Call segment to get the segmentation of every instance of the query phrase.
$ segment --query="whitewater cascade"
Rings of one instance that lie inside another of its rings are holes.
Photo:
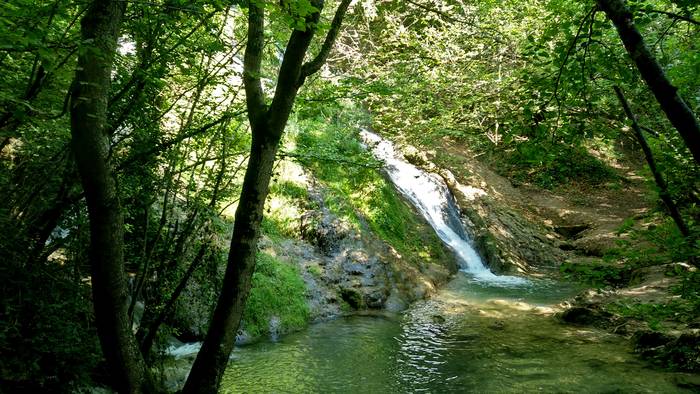
[[[443,179],[435,174],[428,173],[405,161],[402,155],[396,152],[392,143],[367,130],[363,129],[360,133],[362,139],[376,158],[384,163],[384,168],[395,187],[419,210],[436,232],[440,239],[453,250],[457,257],[462,271],[469,274],[479,281],[514,285],[528,282],[524,278],[496,275],[489,270],[468,240],[467,233],[460,219],[459,210],[453,197]]]

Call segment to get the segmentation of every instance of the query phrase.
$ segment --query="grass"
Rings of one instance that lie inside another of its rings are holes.
[[[281,261],[268,254],[258,253],[256,269],[254,274],[251,292],[247,302],[243,317],[244,327],[249,334],[255,337],[265,335],[269,332],[269,325],[272,317],[277,317],[280,322],[280,327],[283,332],[293,331],[305,327],[308,323],[310,315],[306,300],[306,288],[298,270],[295,266]]]

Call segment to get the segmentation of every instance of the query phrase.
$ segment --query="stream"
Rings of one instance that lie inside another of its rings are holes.
[[[368,131],[362,131],[362,138],[374,155],[385,163],[385,171],[396,187],[423,215],[443,241],[455,252],[461,269],[454,279],[431,298],[414,304],[402,314],[379,313],[372,315],[347,317],[313,325],[304,331],[285,336],[276,341],[266,341],[235,348],[221,387],[224,393],[336,393],[485,392],[489,393],[518,392],[666,393],[687,392],[675,383],[684,375],[651,369],[634,355],[628,341],[621,337],[591,328],[563,325],[553,318],[554,306],[581,290],[572,285],[546,280],[494,275],[484,264],[469,242],[468,231],[463,227],[457,207],[444,182],[436,175],[426,173],[403,160],[391,143]],[[172,352],[176,359],[197,351],[197,345],[186,345]]]
[[[236,348],[222,385],[223,392],[242,393],[400,393],[426,392],[435,393],[460,392],[495,393],[512,392],[661,393],[689,392],[674,385],[675,374],[649,369],[634,356],[627,341],[615,335],[592,329],[562,325],[550,316],[550,305],[574,293],[573,289],[546,282],[534,283],[517,289],[490,285],[461,273],[435,297],[415,304],[401,316],[354,316],[314,325],[304,331],[286,336],[277,342],[267,342]]]

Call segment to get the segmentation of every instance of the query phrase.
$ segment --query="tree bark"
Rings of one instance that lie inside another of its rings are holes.
[[[328,55],[351,0],[343,0],[337,11],[330,30],[319,54],[309,63],[304,64],[304,60],[314,34],[323,6],[323,0],[311,0],[313,4],[319,11],[307,17],[305,31],[294,30],[288,42],[279,72],[274,97],[269,108],[265,105],[265,99],[260,79],[260,74],[264,41],[264,11],[253,2],[249,2],[248,38],[244,61],[244,80],[249,121],[251,126],[252,140],[249,160],[245,175],[238,207],[236,211],[233,233],[223,285],[206,338],[196,359],[182,393],[216,393],[235,342],[236,335],[250,289],[254,272],[263,211],[279,143],[293,106],[299,88],[310,74],[317,71]]]
[[[599,6],[613,23],[628,53],[636,65],[640,73],[653,93],[669,120],[677,130],[685,142],[696,162],[700,165],[700,124],[691,110],[668,79],[659,63],[646,45],[639,31],[634,24],[633,16],[623,0],[596,0]]]
[[[627,116],[631,121],[636,138],[643,150],[646,160],[653,175],[658,188],[660,197],[664,203],[682,235],[685,237],[689,237],[689,230],[682,217],[668,190],[667,184],[656,166],[655,160],[652,152],[643,134],[636,117],[632,111],[621,89],[615,85],[614,90]]]
[[[126,2],[114,0],[96,0],[91,3],[81,23],[81,37],[84,44],[79,53],[73,88],[70,112],[71,118],[72,147],[87,202],[90,225],[89,261],[91,266],[93,299],[97,329],[101,347],[110,370],[114,388],[123,393],[138,393],[146,390],[147,372],[130,327],[127,312],[127,292],[123,256],[123,219],[115,181],[109,159],[109,143],[107,117],[107,106],[111,83],[111,71],[121,20],[125,10]]]

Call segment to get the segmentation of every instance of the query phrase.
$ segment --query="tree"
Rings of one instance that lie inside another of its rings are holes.
[[[315,33],[324,1],[311,0],[312,9],[290,9],[290,13],[297,16],[304,23],[296,24],[287,45],[278,74],[277,84],[271,104],[267,107],[260,77],[264,40],[265,12],[260,1],[250,1],[248,8],[248,38],[244,61],[244,81],[248,114],[252,135],[250,154],[242,188],[239,204],[236,210],[233,233],[223,285],[207,336],[193,366],[183,391],[187,393],[214,393],[218,388],[235,342],[236,334],[250,289],[254,269],[264,205],[268,192],[277,150],[298,91],[307,78],[319,70],[329,55],[339,31],[351,0],[342,0],[337,9],[329,31],[318,54],[312,60],[303,63]]]
[[[640,73],[653,93],[669,120],[678,131],[695,159],[696,163],[700,164],[700,124],[689,107],[668,79],[659,63],[646,45],[642,36],[634,24],[633,15],[623,0],[598,0],[598,4],[615,26],[622,41],[628,53],[636,65]]]
[[[103,352],[111,371],[114,386],[119,392],[134,393],[143,391],[147,376],[145,365],[136,345],[127,314],[127,292],[123,257],[124,250],[123,219],[117,189],[110,162],[110,140],[108,132],[107,112],[111,80],[112,65],[121,23],[127,3],[113,0],[92,1],[81,23],[81,38],[84,45],[80,50],[73,86],[70,111],[71,121],[72,147],[87,202],[90,225],[89,261],[91,266],[93,299],[98,334]]]

